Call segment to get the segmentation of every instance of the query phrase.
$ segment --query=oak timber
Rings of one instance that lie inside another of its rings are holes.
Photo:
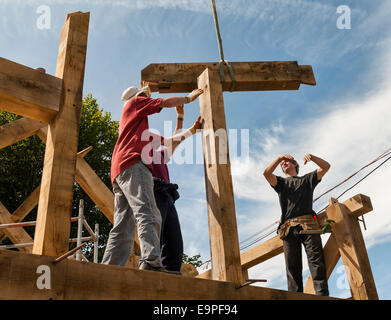
[[[377,300],[378,296],[365,244],[357,217],[350,215],[347,207],[343,204],[332,200],[326,211],[329,218],[336,222],[332,224],[332,228],[341,257],[345,267],[353,299],[358,300]]]
[[[230,282],[209,280],[127,268],[115,266],[82,262],[66,259],[58,263],[54,263],[55,258],[48,256],[42,256],[4,250],[0,254],[0,299],[44,299],[95,300],[99,299],[134,300],[236,300],[244,299],[249,300],[271,299],[286,300],[317,300],[334,299],[329,297],[323,297],[254,286],[248,286],[238,289],[234,283]],[[36,284],[38,279],[37,268],[42,265],[50,267],[51,281],[51,289],[38,289]]]
[[[48,123],[57,115],[59,108],[62,80],[58,78],[28,67],[0,57],[0,109],[30,118]]]
[[[207,69],[198,77],[198,87],[205,92],[199,97],[200,113],[204,123],[202,132],[203,136],[204,164],[208,214],[210,244],[212,268],[212,279],[219,280],[231,281],[239,284],[243,283],[236,218],[232,179],[230,165],[226,125],[224,108],[222,87],[217,72]],[[218,131],[222,132],[224,136],[217,137],[213,134]],[[222,154],[223,159],[219,158]]]
[[[69,250],[70,219],[72,206],[73,190],[75,175],[76,157],[78,142],[79,128],[86,53],[89,21],[89,13],[76,12],[68,15],[61,33],[56,72],[56,76],[62,79],[62,86],[59,115],[49,124],[46,146],[43,172],[34,241],[33,253],[55,256],[60,256]]]
[[[36,131],[47,125],[45,123],[37,121],[27,118],[21,118],[6,124],[0,127],[0,149],[4,148],[26,138],[36,133]]]
[[[301,84],[317,85],[316,83],[311,66],[302,66],[298,65],[297,61],[273,61],[269,62],[230,62],[235,75],[235,84],[234,91],[254,91],[277,90],[298,90]],[[210,71],[217,72],[219,81],[220,81],[219,70],[219,63],[170,63],[150,64],[141,71],[141,80],[152,82],[150,85],[152,91],[158,91],[161,93],[169,93],[190,92],[197,87],[197,78],[207,67]],[[225,82],[222,89],[224,91],[230,91],[232,82],[229,72],[225,66]]]

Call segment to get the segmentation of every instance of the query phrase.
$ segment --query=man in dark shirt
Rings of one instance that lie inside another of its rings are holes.
[[[303,292],[302,267],[302,252],[301,243],[305,247],[307,258],[315,289],[317,295],[321,295],[328,296],[329,294],[321,239],[319,234],[300,234],[300,230],[307,229],[307,225],[312,225],[317,222],[314,217],[315,213],[312,208],[314,188],[321,180],[324,175],[330,168],[330,164],[324,160],[308,153],[304,158],[304,164],[311,161],[318,165],[318,169],[298,178],[299,165],[291,155],[286,154],[280,156],[275,160],[265,169],[263,174],[272,187],[278,194],[282,213],[278,232],[283,242],[284,253],[285,259],[288,284],[288,290],[292,291]],[[279,163],[286,177],[284,178],[273,174]]]

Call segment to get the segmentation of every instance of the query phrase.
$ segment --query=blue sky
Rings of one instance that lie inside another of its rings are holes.
[[[329,161],[333,167],[316,190],[315,196],[335,185],[391,146],[391,132],[389,128],[391,92],[391,19],[391,2],[386,0],[364,1],[234,0],[230,1],[216,0],[225,56],[230,61],[282,61],[294,60],[303,65],[312,65],[317,82],[316,86],[303,86],[297,91],[223,93],[228,129],[249,130],[249,156],[231,157],[239,236],[240,242],[269,225],[281,216],[277,196],[267,184],[261,174],[266,165],[282,153],[291,153],[300,161],[303,174],[315,169],[314,163],[303,166],[302,158],[307,153],[313,153]],[[59,35],[67,13],[75,11],[91,12],[84,87],[84,94],[92,93],[102,108],[110,112],[115,120],[119,120],[122,108],[121,93],[127,86],[139,84],[141,70],[151,63],[168,62],[210,62],[219,60],[210,0],[190,0],[66,1],[40,1],[0,0],[0,52],[3,57],[34,68],[43,67],[51,74],[55,73]],[[391,176],[390,164],[386,164],[353,190],[344,195],[342,201],[360,192],[371,197],[374,211],[366,215],[367,230],[363,230],[380,299],[391,299],[391,280],[389,248],[391,244],[391,217],[388,204],[389,188],[387,181]],[[203,261],[210,257],[203,165],[172,163],[170,167],[171,180],[180,186],[181,196],[177,203],[187,255],[201,253]],[[281,255],[249,270],[251,278],[269,279],[265,286],[286,290],[284,262]],[[343,270],[339,264],[329,282],[331,295],[345,297],[351,296],[344,283]],[[150,126],[164,134],[164,121],[175,121],[175,110],[165,110],[151,117]],[[337,8],[342,4],[351,8],[351,29],[337,29]],[[36,11],[41,4],[50,7],[51,19],[49,29],[39,29],[36,24],[40,14]],[[186,106],[184,126],[190,126],[199,113],[198,101]],[[196,140],[184,142],[184,152],[195,150]],[[326,196],[313,206],[315,210],[322,208],[328,200]],[[329,195],[338,196],[353,180]],[[307,263],[304,258],[304,275],[308,275]],[[245,144],[246,136],[238,136],[238,140]]]

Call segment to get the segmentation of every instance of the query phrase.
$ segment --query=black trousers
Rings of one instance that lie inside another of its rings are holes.
[[[283,240],[283,246],[286,266],[286,270],[288,286],[289,291],[303,292],[302,265],[302,249],[301,245],[303,244],[306,252],[310,271],[313,281],[316,294],[319,295],[328,296],[329,294],[322,244],[321,238],[319,234],[306,235],[298,233],[302,230],[301,226],[290,227],[289,233]]]
[[[161,260],[163,267],[171,271],[180,271],[183,257],[183,240],[178,215],[175,206],[176,195],[173,189],[174,184],[160,184],[159,188],[155,188],[154,193],[157,206],[160,211],[162,218],[161,237],[160,241],[161,249]]]

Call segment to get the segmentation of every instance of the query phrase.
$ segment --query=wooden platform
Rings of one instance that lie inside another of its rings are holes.
[[[246,286],[238,289],[234,283],[228,282],[187,277],[121,267],[67,260],[56,263],[52,257],[5,250],[0,252],[0,299],[47,299],[60,300],[64,299],[77,300],[115,299],[124,300],[187,300],[248,300],[277,299],[284,300],[329,299],[331,298],[253,286]],[[50,270],[50,280],[45,285],[50,285],[50,289],[38,289],[37,279],[40,283],[40,277],[48,275],[44,273],[37,273],[37,268],[42,265],[48,266]]]

